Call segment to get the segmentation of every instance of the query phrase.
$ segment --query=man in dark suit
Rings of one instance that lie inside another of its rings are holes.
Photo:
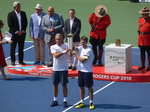
[[[64,33],[66,38],[68,36],[66,35],[70,33],[73,34],[73,45],[74,47],[78,47],[79,46],[80,38],[81,24],[80,18],[79,20],[76,16],[75,18],[75,10],[74,9],[70,9],[69,11],[69,15],[70,17],[65,21],[64,28]],[[70,57],[68,57],[68,63],[69,69],[76,70],[76,67],[78,59],[75,57],[74,56],[74,60],[73,65],[71,60],[73,59]]]
[[[19,2],[14,2],[13,4],[14,10],[8,13],[7,20],[9,28],[9,31],[12,35],[12,39],[13,43],[11,43],[10,53],[11,59],[11,65],[15,66],[16,57],[15,56],[15,51],[17,43],[18,45],[18,52],[19,60],[19,64],[24,65],[26,64],[23,62],[24,52],[23,53],[24,45],[25,38],[27,25],[27,19],[26,14],[25,12],[20,10],[21,8],[21,3]]]

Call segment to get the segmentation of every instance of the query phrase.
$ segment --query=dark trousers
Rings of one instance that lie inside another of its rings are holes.
[[[149,58],[150,56],[150,46],[141,46],[139,45],[141,55],[145,56],[146,55],[146,51]]]
[[[18,54],[19,62],[23,62],[24,54],[23,49],[24,49],[25,35],[21,35],[23,36],[18,36],[12,37],[12,41],[14,42],[11,43],[10,54],[11,58],[11,62],[15,62],[16,61],[15,52],[16,46],[18,43]]]
[[[97,49],[97,45],[99,49],[99,50],[103,50],[103,46],[106,40],[107,39],[101,39],[103,40],[97,39],[90,37],[89,43],[90,41],[91,44],[93,49]]]
[[[101,66],[102,66],[102,60],[101,62],[103,51],[103,46],[106,40],[107,39],[100,39],[102,40],[98,39],[95,39],[91,37],[90,36],[90,41],[89,42],[91,43],[93,52],[94,53],[94,57],[93,64],[96,64],[97,58],[98,60],[98,65]],[[97,45],[99,50],[97,54]]]

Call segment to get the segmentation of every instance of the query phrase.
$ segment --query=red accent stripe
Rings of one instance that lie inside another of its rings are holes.
[[[93,67],[93,78],[96,80],[114,81],[125,82],[150,82],[150,71],[146,71],[144,70],[140,71],[138,70],[138,66],[132,66],[132,70],[129,72],[125,74],[119,73],[108,73],[104,72],[104,67],[94,66]],[[47,68],[41,65],[37,65],[33,68],[32,66],[31,68],[29,67],[34,65],[20,65],[18,66],[8,66],[8,72],[12,73],[13,74],[23,75],[36,76],[47,77],[51,77],[52,72],[52,68]],[[78,71],[76,70],[69,70],[68,78],[69,77],[77,77],[78,73]],[[20,67],[27,67],[31,70],[19,69],[10,69],[13,68],[17,68]]]

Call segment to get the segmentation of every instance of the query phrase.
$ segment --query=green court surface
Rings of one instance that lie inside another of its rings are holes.
[[[150,8],[150,4],[148,3],[132,3],[131,4],[129,0],[20,0],[20,1],[22,5],[21,9],[26,12],[28,19],[29,23],[30,15],[35,12],[34,6],[35,7],[37,3],[39,3],[43,5],[44,12],[48,13],[47,12],[47,8],[52,5],[55,9],[55,12],[63,15],[64,20],[68,18],[68,10],[72,8],[76,10],[76,15],[80,20],[81,18],[82,25],[81,36],[85,35],[89,37],[90,26],[88,23],[88,18],[90,14],[94,12],[95,7],[98,5],[105,5],[108,9],[108,14],[110,15],[112,23],[108,29],[107,38],[105,45],[107,45],[111,43],[115,43],[116,39],[121,39],[121,43],[126,44],[131,44],[135,47],[137,47],[137,28],[138,30],[137,22],[139,17],[141,17],[141,16],[138,12],[142,7],[146,6]],[[5,25],[3,29],[2,28],[3,33],[8,30],[7,21],[7,13],[13,10],[13,5],[14,0],[0,0],[0,19],[2,19],[3,20]],[[29,37],[29,24],[28,26],[26,40],[28,41],[32,41]]]

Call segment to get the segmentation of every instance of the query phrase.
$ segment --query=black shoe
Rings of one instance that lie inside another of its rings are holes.
[[[149,65],[146,69],[146,71],[150,71],[150,67]]]
[[[51,107],[58,106],[58,101],[53,101],[51,105],[50,104]]]
[[[139,0],[130,0],[131,3],[139,2]]]
[[[94,58],[93,63],[92,61],[92,65],[95,65],[97,62],[97,58]]]
[[[11,62],[11,65],[14,66],[15,66],[15,62]]]
[[[72,69],[72,65],[70,65],[69,67],[68,65],[68,69]]]
[[[35,61],[33,65],[35,65],[40,64],[40,61]]]
[[[68,106],[67,102],[63,102],[63,106],[64,108],[67,107],[68,107]]]
[[[72,67],[72,70],[76,70],[77,68],[76,67]]]
[[[46,66],[48,67],[52,67],[53,65],[54,64],[50,63]]]
[[[20,65],[25,65],[27,64],[23,62],[19,62]]]
[[[98,61],[98,66],[104,66],[101,61]]]
[[[142,65],[138,67],[138,71],[139,70],[145,69],[145,65]]]

